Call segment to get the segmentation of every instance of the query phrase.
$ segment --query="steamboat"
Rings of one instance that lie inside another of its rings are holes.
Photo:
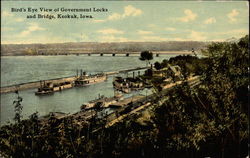
[[[107,80],[107,75],[103,73],[101,73],[93,75],[86,75],[85,71],[83,74],[82,72],[80,76],[77,76],[76,80],[74,81],[74,85],[77,87],[84,86],[96,83],[102,82]]]

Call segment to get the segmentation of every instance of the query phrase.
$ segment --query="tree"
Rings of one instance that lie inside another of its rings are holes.
[[[153,53],[149,51],[142,51],[140,55],[140,58],[139,59],[143,61],[146,61],[146,66],[149,66],[147,65],[151,63],[148,61],[153,59]]]
[[[21,112],[22,114],[23,105],[22,107],[21,103],[23,99],[23,98],[19,96],[19,92],[18,91],[14,92],[17,94],[17,100],[14,100],[13,103],[15,105],[14,109],[15,107],[15,115],[14,120],[16,123],[20,123],[22,116]]]
[[[209,46],[206,53],[210,56],[205,60],[192,59],[188,57],[183,57],[173,58],[171,62],[178,62],[180,58],[185,58],[189,60],[192,67],[199,62],[192,62],[195,60],[206,63],[201,67],[205,70],[201,70],[201,84],[196,87],[191,87],[186,84],[175,87],[170,93],[171,95],[160,96],[155,109],[152,113],[152,118],[157,130],[157,141],[161,157],[166,157],[166,153],[170,151],[193,151],[193,147],[198,153],[198,149],[206,150],[214,153],[216,155],[210,155],[217,157],[242,157],[246,156],[247,150],[247,127],[248,123],[247,116],[247,100],[248,70],[247,71],[249,58],[248,53],[248,35],[236,43],[214,43]]]
[[[248,121],[247,120],[247,97],[248,75],[248,63],[249,59],[248,50],[248,36],[246,36],[237,43],[214,43],[208,47],[207,52],[210,58],[210,63],[206,69],[201,80],[203,85],[200,89],[199,96],[202,98],[199,100],[205,100],[204,105],[209,114],[213,118],[221,132],[221,145],[224,151],[225,146],[224,142],[227,141],[231,146],[232,144],[234,150],[230,151],[232,157],[240,157],[240,148],[242,140],[246,139]]]
[[[160,70],[162,67],[160,63],[159,62],[155,62],[154,65],[154,66],[156,70]]]

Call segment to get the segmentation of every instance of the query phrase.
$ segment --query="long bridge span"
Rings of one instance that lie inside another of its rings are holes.
[[[91,55],[106,56],[128,56],[126,57],[133,55],[139,56],[141,52],[111,52],[113,51],[105,52],[89,52],[85,51],[81,52],[74,52],[76,51],[70,52],[57,52],[59,53],[53,52],[46,52],[40,51],[36,54],[39,55],[78,55],[76,56],[82,55],[93,56]],[[190,51],[155,51],[151,53],[153,53],[153,56],[158,57],[161,55],[178,54],[192,54],[192,52]]]

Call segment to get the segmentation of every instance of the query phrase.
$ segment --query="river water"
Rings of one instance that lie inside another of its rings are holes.
[[[50,79],[75,75],[77,69],[81,69],[89,74],[93,74],[101,72],[107,72],[120,70],[122,69],[140,67],[146,65],[145,61],[140,61],[138,55],[126,57],[123,55],[118,55],[114,57],[110,55],[98,56],[99,55],[89,56],[84,55],[76,56],[71,55],[67,56],[15,56],[1,57],[1,87],[15,84]],[[82,104],[96,98],[100,94],[109,97],[114,95],[114,92],[112,84],[113,76],[110,76],[107,81],[83,87],[78,87],[54,93],[55,94],[44,96],[36,96],[34,93],[37,89],[30,89],[22,91],[19,91],[19,95],[23,98],[22,104],[23,108],[22,114],[24,119],[31,115],[33,113],[37,111],[41,117],[51,112],[56,112],[73,113],[79,111]],[[0,116],[1,124],[12,122],[14,115],[14,108],[13,101],[17,99],[17,94],[13,93],[8,93],[4,94],[1,94],[1,107]],[[165,59],[176,56],[176,54],[171,54],[167,55],[162,55],[159,57],[155,57],[151,63],[158,61],[160,62]],[[123,76],[127,76],[127,74],[119,74]],[[132,72],[128,75],[132,76]]]

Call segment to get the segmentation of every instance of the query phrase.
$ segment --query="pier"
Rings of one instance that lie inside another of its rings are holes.
[[[13,85],[2,87],[0,89],[0,93],[6,93],[18,91],[27,89],[36,88],[40,87],[40,82],[42,81],[35,81],[31,82],[21,83],[19,84]],[[42,80],[46,82],[52,82],[50,83],[56,84],[64,82],[73,82],[76,78],[76,76],[67,76],[69,77],[56,78],[54,79]],[[118,74],[120,73],[124,73],[132,71],[142,70],[150,67],[138,67],[136,68],[126,69],[115,71],[109,72],[105,72],[104,74],[109,76],[110,75]]]

